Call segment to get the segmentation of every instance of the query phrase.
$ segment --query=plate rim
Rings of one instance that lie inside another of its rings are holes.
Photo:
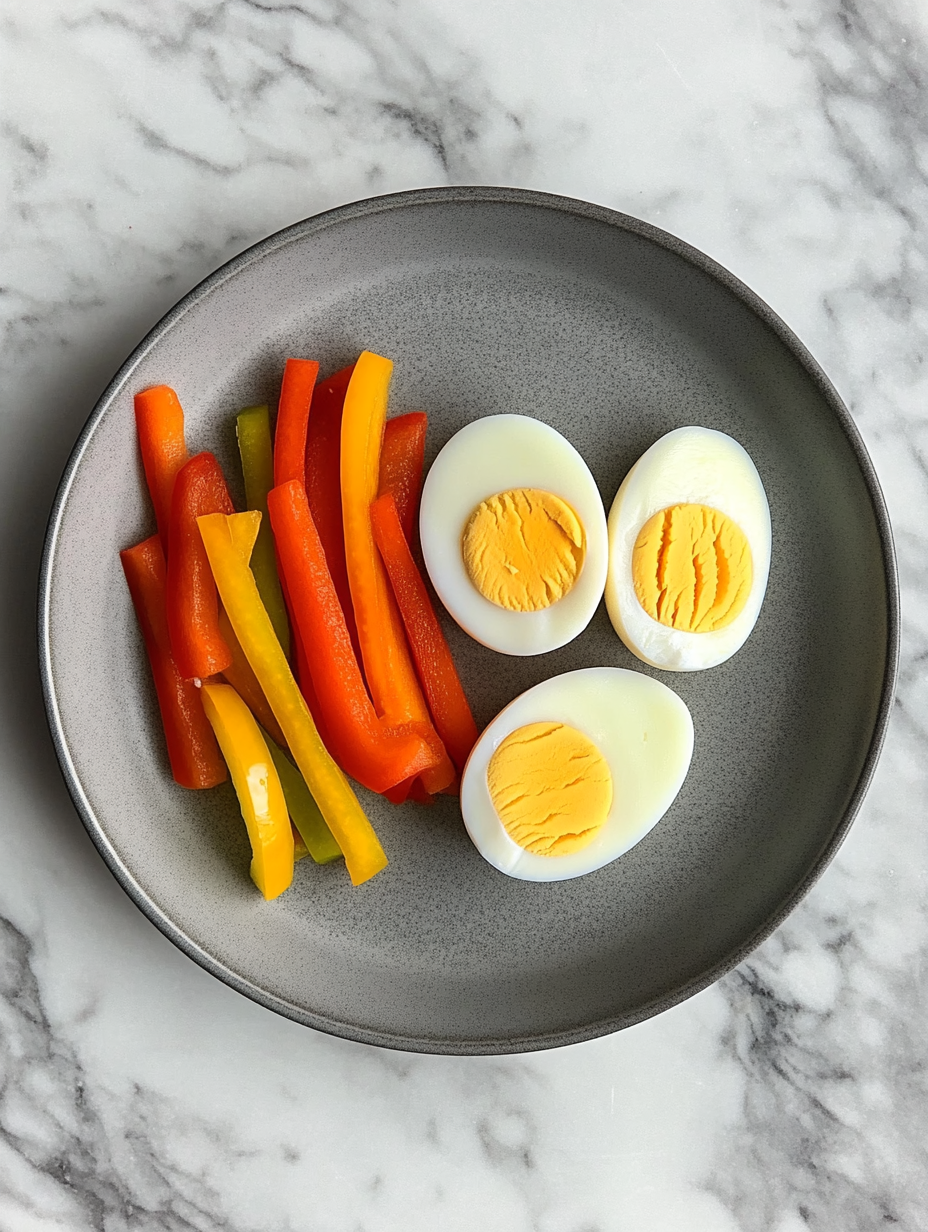
[[[716,260],[670,232],[628,214],[568,196],[515,187],[454,185],[410,190],[364,198],[312,215],[269,235],[221,265],[178,300],[133,349],[101,394],[78,436],[64,468],[48,518],[38,580],[37,610],[39,671],[46,714],[61,773],[81,821],[119,885],[150,921],[189,958],[244,996],[289,1019],[337,1037],[399,1051],[449,1055],[506,1055],[544,1050],[594,1039],[640,1023],[704,990],[745,960],[786,918],[813,887],[837,853],[864,801],[884,743],[893,706],[900,654],[900,606],[897,562],[888,510],[876,472],[857,425],[827,374],[794,332],[760,296]],[[627,1013],[557,1030],[506,1037],[459,1038],[401,1035],[311,1012],[244,978],[208,953],[158,908],[120,859],[101,826],[80,781],[65,739],[53,674],[50,629],[51,583],[59,535],[71,486],[97,426],[142,359],[190,309],[241,270],[290,243],[364,216],[435,204],[470,203],[530,206],[596,221],[639,236],[680,257],[721,284],[767,326],[800,364],[834,415],[851,448],[867,489],[880,542],[887,599],[886,666],[871,740],[858,777],[835,830],[804,877],[755,931],[711,968]]]

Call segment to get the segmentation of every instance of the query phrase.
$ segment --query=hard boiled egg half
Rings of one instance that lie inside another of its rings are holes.
[[[771,523],[764,487],[752,459],[738,442],[722,432],[700,427],[684,427],[666,434],[647,450],[629,472],[615,497],[608,523],[610,561],[605,595],[610,618],[623,643],[643,661],[664,670],[691,671],[719,665],[740,649],[756,623],[765,594],[771,556]]]
[[[642,839],[670,807],[685,779],[693,752],[693,725],[687,705],[667,686],[638,672],[605,667],[577,670],[543,681],[514,700],[488,726],[471,752],[461,784],[461,810],[468,833],[482,856],[499,871],[526,881],[557,881],[589,873],[616,859]]]
[[[475,639],[498,652],[522,656],[546,653],[567,644],[587,626],[602,596],[608,564],[606,520],[602,501],[591,473],[577,450],[558,431],[530,417],[507,414],[485,417],[462,428],[442,449],[426,477],[421,500],[420,533],[424,561],[435,590],[452,617]]]

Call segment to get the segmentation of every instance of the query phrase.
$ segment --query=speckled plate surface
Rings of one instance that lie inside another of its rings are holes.
[[[46,702],[61,764],[79,812],[115,877],[158,927],[205,968],[271,1009],[334,1034],[391,1047],[450,1053],[490,1053],[537,1049],[585,1039],[638,1022],[701,989],[745,956],[794,906],[838,848],[872,774],[890,708],[898,640],[896,581],[888,519],[871,465],[847,412],[815,361],[769,308],[713,261],[649,225],[592,205],[518,190],[453,187],[372,199],[307,220],[253,247],[214,274],[173,309],[125,363],[88,421],[66,470],[50,521],[40,595],[40,641]],[[602,604],[586,633],[561,650],[535,658],[507,658],[479,646],[448,621],[448,634],[481,727],[518,693],[552,674],[590,665],[632,667],[669,682],[691,707],[696,732],[693,765],[679,797],[659,825],[620,861],[578,880],[539,885],[508,879],[483,861],[468,840],[454,801],[398,808],[360,792],[392,861],[387,871],[355,891],[341,866],[298,865],[293,887],[277,903],[265,904],[247,879],[248,846],[230,785],[196,794],[173,785],[159,733],[155,700],[116,552],[154,530],[135,444],[132,395],[151,383],[173,384],[186,408],[191,449],[212,448],[235,477],[233,415],[241,406],[276,399],[283,360],[290,354],[317,357],[329,372],[366,347],[396,360],[391,410],[428,409],[430,459],[453,432],[476,417],[499,412],[531,413],[564,433],[588,461],[608,507],[626,470],[659,435],[684,424],[701,424],[733,434],[751,452],[767,489],[773,524],[773,558],[767,599],[752,637],[732,660],[706,672],[672,676],[640,665],[615,637]]]

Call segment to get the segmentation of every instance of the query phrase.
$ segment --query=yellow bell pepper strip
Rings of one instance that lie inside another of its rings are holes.
[[[286,743],[271,709],[240,645],[225,610],[220,605],[219,614],[219,629],[232,655],[232,662],[222,673],[226,680],[239,694],[249,707],[259,723],[270,736],[282,746]],[[249,564],[257,543],[263,519],[260,511],[250,511],[232,520],[230,527],[234,546],[239,552],[245,564]]]
[[[294,845],[290,819],[279,777],[267,745],[251,712],[230,685],[206,683],[202,687],[203,706],[228,765],[252,846],[251,877],[266,900],[276,899],[292,883],[294,864]]]
[[[294,863],[310,856],[310,853],[298,831],[291,824],[294,844]]]
[[[454,768],[436,733],[408,649],[402,621],[373,536],[370,508],[378,493],[381,454],[392,362],[365,350],[356,362],[346,393],[342,418],[340,467],[346,562],[364,669],[376,711],[389,727],[414,724],[440,756],[439,764],[422,773],[423,786],[432,793],[445,789],[455,778]]]
[[[254,577],[233,542],[229,516],[205,515],[199,522],[202,538],[222,602],[238,639],[281,728],[291,752],[332,833],[341,848],[352,883],[359,885],[387,866],[386,854],[344,775],[332,759],[321,740],[261,600]]]
[[[274,467],[268,406],[255,406],[244,409],[237,415],[236,429],[243,474],[247,508],[262,513],[261,527],[251,559],[251,565],[262,600],[270,616],[279,641],[288,657],[290,652],[288,619],[277,569],[273,537],[267,515],[267,493],[274,485]]]
[[[248,511],[230,520],[229,527],[233,545],[239,553],[246,565],[250,563],[265,515],[257,511]]]
[[[325,864],[341,858],[342,852],[327,825],[301,774],[282,750],[270,741],[268,747],[278,773],[292,822],[308,852],[316,863]]]
[[[261,726],[279,744],[285,744],[283,734],[248,661],[240,645],[224,608],[220,608],[219,617],[220,631],[232,655],[232,663],[221,673],[227,683],[232,686],[247,705]]]

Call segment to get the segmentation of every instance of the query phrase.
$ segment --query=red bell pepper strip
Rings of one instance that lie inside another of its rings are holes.
[[[294,621],[292,637],[295,676],[323,744],[330,750],[330,740],[323,711],[316,693],[309,661],[299,631]]]
[[[175,391],[167,385],[150,387],[135,395],[134,406],[138,437],[144,470],[166,559],[168,554],[172,490],[177,473],[188,459],[184,433],[184,413]]]
[[[340,468],[342,411],[346,391],[354,368],[352,364],[319,383],[314,392],[309,420],[306,451],[305,486],[310,510],[324,550],[330,574],[343,611],[356,655],[360,663],[360,650],[347,573],[341,499]]]
[[[197,517],[213,513],[232,514],[234,510],[219,463],[211,453],[203,452],[190,459],[178,472],[173,491],[170,530],[171,549],[167,573],[167,616],[174,658],[183,677],[203,679],[225,671],[232,662],[232,654],[220,632],[218,618],[218,594],[197,523]]]
[[[417,732],[388,730],[378,718],[368,695],[350,641],[343,616],[302,484],[293,480],[272,490],[267,499],[280,562],[292,604],[292,612],[308,657],[315,690],[326,725],[332,755],[344,771],[371,790],[381,792],[434,766],[436,758],[426,741]]]
[[[406,540],[392,492],[376,499],[371,508],[371,518],[374,537],[384,562],[405,627],[420,681],[423,687],[436,728],[450,755],[457,771],[461,773],[479,734],[447,644],[428,594],[425,584],[417,568]]]
[[[425,443],[427,426],[427,415],[423,412],[412,412],[386,421],[380,464],[379,494],[392,493],[406,540],[411,545],[416,542],[416,519],[422,487]]]
[[[279,401],[274,444],[274,484],[278,486],[291,480],[304,481],[307,434],[310,407],[319,369],[318,362],[291,358],[286,361]]]
[[[160,537],[156,535],[120,553],[120,558],[145,643],[157,695],[173,778],[183,787],[198,789],[215,786],[227,779],[227,771],[211,726],[204,712],[199,689],[179,673],[171,653],[165,610],[165,587],[166,569]]]

